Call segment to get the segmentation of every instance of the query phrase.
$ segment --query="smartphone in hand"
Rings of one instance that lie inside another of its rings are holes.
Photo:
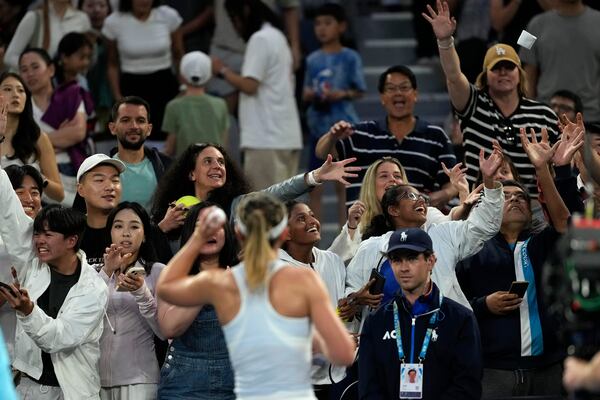
[[[523,298],[527,290],[529,283],[530,282],[524,281],[513,281],[509,290],[510,295],[511,294],[517,294],[519,298]]]
[[[383,293],[383,291],[385,283],[385,277],[375,268],[373,268],[369,279],[370,282],[372,279],[376,279],[375,280],[372,284],[369,289],[369,293],[373,295],[375,295]]]

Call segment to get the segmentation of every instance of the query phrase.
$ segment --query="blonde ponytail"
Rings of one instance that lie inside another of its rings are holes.
[[[249,231],[244,244],[244,261],[246,269],[247,282],[251,292],[257,289],[265,282],[267,267],[274,257],[272,249],[268,238],[267,225],[263,213],[259,210],[255,210],[250,213],[246,226]]]
[[[238,207],[238,228],[245,237],[243,249],[247,284],[251,291],[255,291],[261,288],[266,282],[268,265],[278,256],[273,248],[273,244],[277,238],[270,237],[271,228],[277,226],[286,216],[283,204],[272,196],[262,193],[253,193],[245,196]]]

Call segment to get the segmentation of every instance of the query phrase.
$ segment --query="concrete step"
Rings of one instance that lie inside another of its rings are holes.
[[[369,15],[352,18],[351,23],[356,33],[364,38],[409,38],[414,37],[414,32],[412,22],[412,14],[409,12],[400,12],[396,13],[384,12],[377,12]]]
[[[415,48],[417,43],[415,39],[411,38],[396,38],[394,39],[368,39],[364,40],[359,48],[362,59],[364,65],[369,66],[402,64],[405,65],[412,64],[416,62]]]

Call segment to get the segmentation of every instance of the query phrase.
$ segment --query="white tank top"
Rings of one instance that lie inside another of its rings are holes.
[[[238,314],[228,323],[222,326],[235,376],[235,392],[238,400],[261,399],[315,399],[311,383],[311,360],[312,332],[310,319],[306,317],[298,318],[283,316],[274,309],[269,299],[268,285],[273,275],[287,264],[279,260],[272,262],[268,268],[266,287],[250,293],[247,285],[244,264],[241,263],[233,268],[233,275],[240,293],[240,308]]]

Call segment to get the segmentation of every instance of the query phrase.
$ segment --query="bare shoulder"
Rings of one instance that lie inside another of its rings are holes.
[[[280,270],[275,276],[274,279],[280,281],[280,284],[288,285],[288,284],[296,288],[301,288],[306,289],[310,293],[314,287],[319,284],[319,275],[313,270],[308,268],[304,268],[287,265]]]

